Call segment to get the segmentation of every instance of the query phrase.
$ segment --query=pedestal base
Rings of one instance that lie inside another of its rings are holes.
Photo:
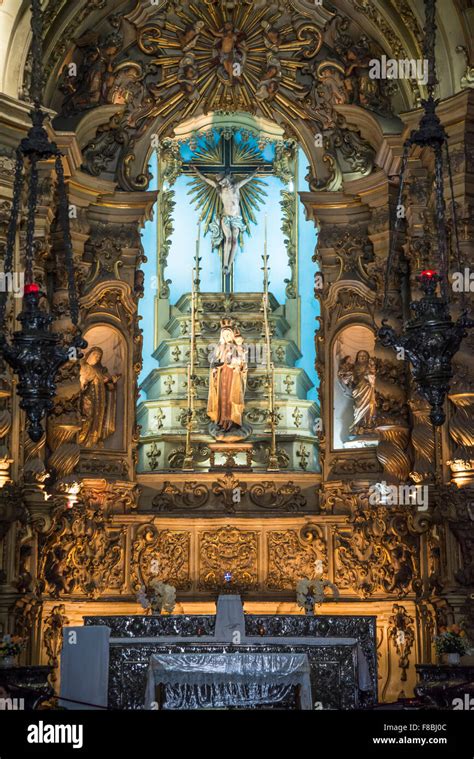
[[[220,442],[209,444],[210,454],[210,471],[217,470],[234,469],[251,471],[253,448],[252,443],[229,443]],[[238,464],[236,458],[239,453],[245,453],[246,460],[246,464]],[[224,457],[224,463],[216,464],[216,455],[220,455]]]

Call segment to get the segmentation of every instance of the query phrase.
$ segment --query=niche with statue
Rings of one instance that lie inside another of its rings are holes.
[[[89,329],[85,335],[88,346],[80,363],[81,407],[82,425],[77,442],[84,448],[118,450],[123,448],[126,405],[124,401],[125,370],[126,364],[125,357],[126,347],[122,335],[114,328],[107,325],[98,325]]]
[[[333,344],[333,445],[335,449],[361,448],[378,444],[375,428],[376,418],[376,394],[375,390],[376,362],[374,355],[375,338],[371,329],[361,325],[352,325],[338,332]]]

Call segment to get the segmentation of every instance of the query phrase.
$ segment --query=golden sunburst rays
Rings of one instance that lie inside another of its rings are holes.
[[[200,218],[203,225],[203,235],[207,234],[211,223],[214,219],[220,217],[223,211],[223,208],[221,200],[216,190],[208,185],[204,183],[197,177],[190,180],[188,184],[189,189],[187,195],[191,196],[191,202],[200,212]]]
[[[222,140],[217,141],[205,139],[203,143],[199,144],[193,152],[193,159],[200,164],[207,164],[214,165],[223,163],[224,158],[223,153],[223,145]]]
[[[242,217],[245,224],[247,233],[250,235],[250,223],[256,224],[257,220],[253,210],[259,211],[258,210],[263,200],[268,194],[264,188],[268,185],[264,182],[256,178],[246,185],[241,189],[241,196],[240,200],[241,204]]]
[[[307,118],[297,101],[304,95],[305,87],[297,82],[297,74],[319,51],[322,44],[322,35],[316,26],[307,22],[295,27],[288,21],[279,29],[280,17],[277,12],[270,13],[267,5],[255,10],[251,3],[239,3],[230,11],[215,3],[198,4],[191,1],[185,9],[179,8],[173,17],[169,17],[159,26],[157,22],[147,24],[139,33],[137,44],[142,53],[153,56],[152,63],[161,69],[161,80],[153,85],[151,91],[156,100],[149,113],[167,120],[174,110],[176,120],[189,118],[200,111],[205,113],[215,110],[242,110],[254,113],[259,111],[269,119],[277,106],[298,117]],[[244,60],[241,74],[226,81],[219,75],[218,34],[227,20],[239,31]],[[266,99],[257,99],[256,94],[267,71],[268,55],[278,55],[280,67],[280,81],[278,90]],[[182,48],[182,38],[199,20],[205,23],[191,48]],[[278,50],[272,50],[264,33],[268,28],[277,30],[279,37]],[[186,65],[190,73],[186,73]]]
[[[235,144],[233,154],[233,164],[238,165],[252,163],[252,164],[262,159],[261,152],[258,147],[247,141],[242,141],[242,142]]]
[[[211,222],[219,218],[223,212],[223,208],[217,188],[209,185],[196,175],[190,175],[187,194],[190,196],[192,204],[200,211],[200,217],[203,224],[204,235],[208,232]],[[231,161],[227,168],[231,168],[234,180],[239,181],[247,177],[249,173],[254,170],[256,164],[261,162],[263,168],[262,151],[247,138],[238,143],[233,141],[231,149]],[[266,188],[268,184],[257,176],[240,189],[240,199],[242,218],[248,235],[252,223],[256,223],[256,212],[267,195]],[[214,138],[204,138],[193,151],[193,156],[191,164],[199,165],[201,171],[205,171],[205,165],[224,168],[225,160],[225,137],[221,134],[218,139]],[[218,177],[214,168],[213,176]]]

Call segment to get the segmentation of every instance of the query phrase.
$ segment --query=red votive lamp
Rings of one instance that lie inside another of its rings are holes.
[[[39,292],[40,288],[39,287],[36,283],[28,283],[24,285],[24,295],[28,294],[32,292]]]
[[[424,277],[431,278],[437,274],[438,273],[434,270],[423,270],[422,272],[421,270],[420,276]]]

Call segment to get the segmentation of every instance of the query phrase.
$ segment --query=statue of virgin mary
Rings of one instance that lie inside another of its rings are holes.
[[[207,412],[211,420],[210,431],[216,440],[225,440],[229,441],[243,439],[250,434],[250,428],[243,424],[244,398],[247,376],[247,368],[246,353],[240,333],[232,327],[230,320],[224,319],[221,323],[221,330],[219,343],[212,356],[210,372]]]

